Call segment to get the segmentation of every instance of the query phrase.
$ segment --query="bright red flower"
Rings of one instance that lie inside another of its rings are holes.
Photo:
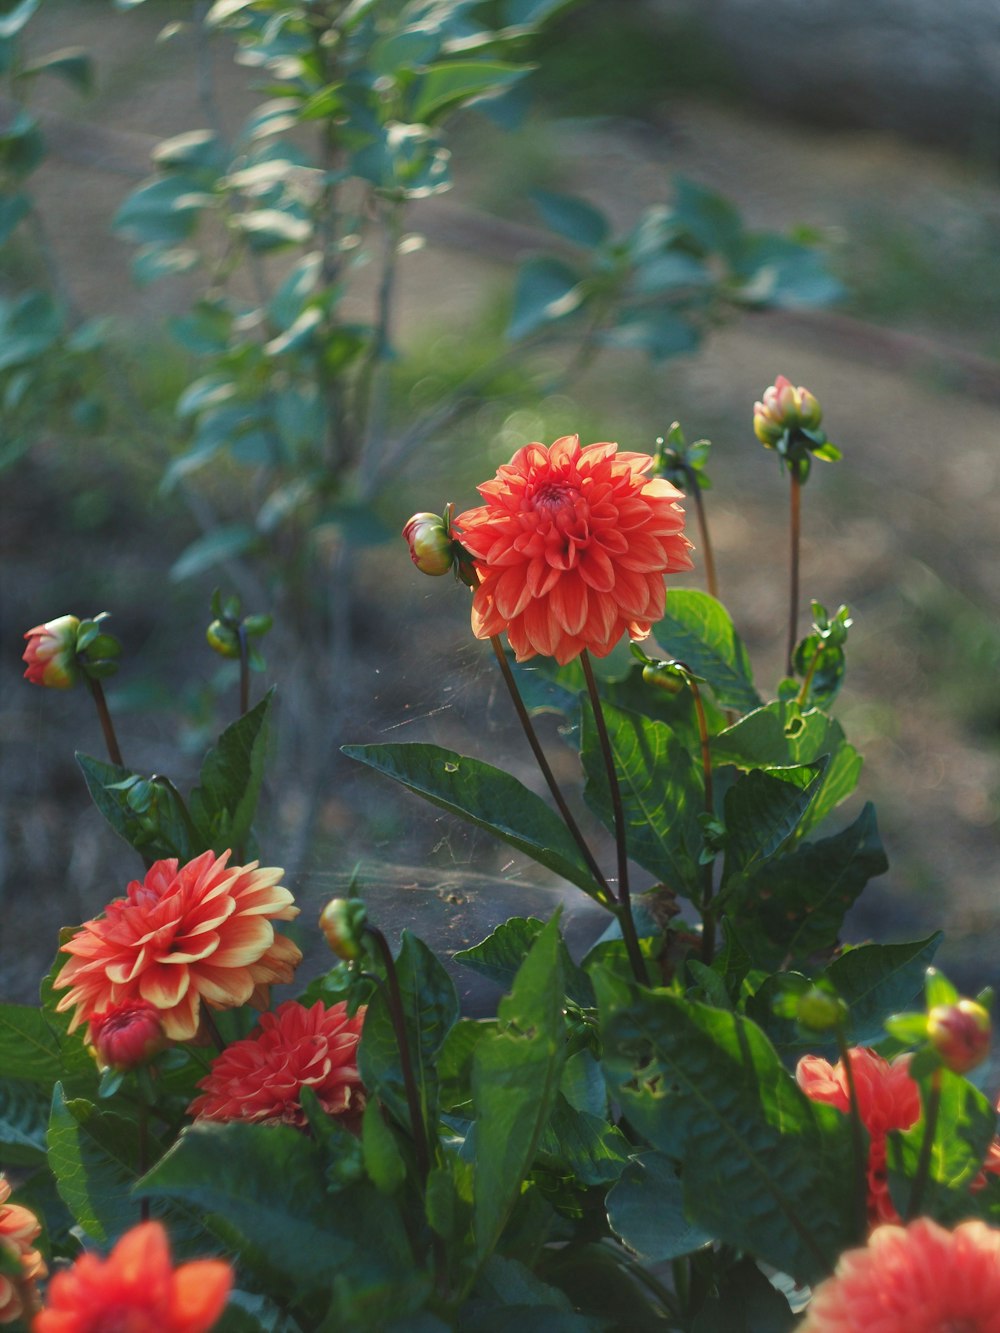
[[[0,1270],[0,1325],[12,1323],[30,1310],[30,1305],[34,1297],[36,1279],[45,1276],[47,1270],[41,1255],[31,1244],[40,1235],[41,1227],[33,1213],[23,1206],[6,1203],[12,1190],[9,1183],[0,1175],[0,1251],[20,1262],[21,1278],[17,1282]]]
[[[616,444],[600,443],[581,448],[578,436],[565,436],[548,448],[537,442],[526,445],[479,490],[486,504],[462,513],[454,522],[455,533],[473,558],[480,582],[473,599],[472,628],[479,639],[506,632],[519,662],[541,653],[564,665],[586,649],[596,656],[607,656],[625,633],[641,640],[664,612],[664,573],[691,569],[690,544],[683,535],[684,515],[676,502],[683,495],[665,479],[643,477],[654,461],[647,454],[619,452]]]
[[[223,1121],[237,1120],[305,1126],[307,1120],[300,1101],[303,1087],[310,1087],[328,1115],[342,1117],[351,1128],[356,1127],[365,1105],[365,1092],[357,1067],[357,1050],[366,1010],[363,1006],[350,1018],[344,1001],[327,1008],[319,1000],[309,1008],[289,1000],[272,1013],[263,1014],[258,1029],[247,1038],[229,1045],[213,1062],[210,1072],[198,1085],[203,1091],[189,1106],[189,1113],[200,1119]]]
[[[870,1225],[899,1220],[889,1193],[886,1159],[886,1137],[889,1130],[907,1130],[919,1119],[921,1109],[918,1085],[909,1074],[909,1056],[902,1056],[891,1063],[869,1048],[852,1048],[848,1053],[855,1082],[860,1118],[869,1135],[868,1186],[868,1212]],[[809,1055],[799,1060],[795,1078],[803,1091],[812,1100],[832,1105],[845,1114],[849,1113],[850,1102],[846,1073],[842,1061],[833,1066],[820,1057]]]
[[[98,1060],[102,1067],[127,1071],[147,1063],[163,1049],[167,1041],[158,1009],[144,1000],[120,1005],[92,1017],[90,1021],[90,1035]]]
[[[166,1037],[173,1042],[194,1039],[199,1027],[201,1001],[219,1010],[249,1003],[265,1007],[270,983],[289,982],[302,955],[295,944],[275,932],[271,920],[291,920],[299,913],[288,890],[280,885],[281,869],[259,867],[257,863],[228,867],[229,851],[218,857],[209,850],[179,869],[177,859],[157,861],[143,880],[130,882],[125,897],[112,901],[103,916],[86,922],[61,948],[71,956],[55,979],[55,988],[71,987],[56,1007],[74,1010],[70,1031],[119,1005],[144,1001],[158,1010]],[[87,1038],[93,1044],[92,1027]]]
[[[966,1221],[949,1232],[928,1218],[920,1218],[905,1227],[889,1225],[876,1228],[865,1247],[842,1253],[834,1275],[817,1287],[798,1333],[1000,1333],[1000,1232],[978,1221]]]
[[[215,1259],[197,1260],[173,1267],[166,1233],[161,1223],[152,1221],[135,1226],[120,1239],[105,1261],[89,1251],[80,1256],[71,1268],[55,1275],[50,1282],[45,1309],[35,1317],[31,1333],[207,1333],[223,1313],[234,1278],[229,1263]]]
[[[79,677],[79,668],[76,659],[77,632],[81,623],[76,616],[65,615],[30,629],[24,636],[28,642],[22,656],[27,665],[24,676],[29,682],[47,687],[61,689],[70,688]]]

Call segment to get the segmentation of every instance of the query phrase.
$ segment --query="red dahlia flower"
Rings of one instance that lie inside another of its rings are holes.
[[[598,443],[581,448],[578,436],[565,436],[548,448],[537,442],[526,445],[479,490],[485,503],[460,515],[453,524],[456,535],[473,558],[480,582],[473,599],[472,628],[479,639],[506,632],[519,662],[541,653],[564,665],[586,649],[596,656],[607,656],[625,633],[642,639],[664,612],[664,573],[690,569],[689,543],[683,535],[684,515],[676,502],[683,495],[665,479],[643,477],[654,461],[646,454],[619,452],[616,443]]]
[[[66,689],[74,685],[79,676],[79,669],[76,659],[77,633],[81,622],[74,615],[65,615],[28,630],[23,637],[28,641],[22,657],[27,664],[24,676],[29,682],[51,688]]]
[[[365,1106],[365,1091],[357,1069],[357,1049],[364,1020],[365,1007],[349,1018],[344,1001],[327,1008],[318,1000],[310,1009],[294,1001],[286,1001],[273,1013],[263,1013],[258,1029],[247,1038],[229,1045],[213,1062],[210,1073],[198,1084],[203,1093],[190,1104],[189,1113],[200,1119],[223,1121],[238,1120],[306,1126],[306,1117],[300,1101],[302,1088],[310,1087],[328,1115],[342,1117],[354,1129]]]
[[[270,983],[289,982],[302,955],[296,945],[274,931],[272,920],[292,920],[298,913],[289,891],[278,883],[284,872],[256,864],[227,867],[229,852],[217,857],[209,850],[179,869],[177,859],[157,861],[143,880],[130,883],[125,896],[108,904],[104,916],[87,921],[61,948],[71,956],[55,979],[55,988],[71,987],[56,1007],[74,1010],[70,1031],[85,1021],[90,1025],[87,1040],[94,1043],[93,1020],[116,1006],[143,1001],[158,1011],[165,1035],[171,1041],[190,1041],[198,1031],[201,1001],[219,1009],[237,1007],[249,1002],[264,1007]]]
[[[868,1212],[870,1226],[899,1220],[889,1194],[886,1159],[886,1137],[889,1130],[907,1130],[919,1119],[921,1107],[918,1085],[909,1073],[909,1056],[901,1056],[891,1063],[869,1048],[853,1048],[848,1053],[855,1082],[860,1118],[869,1135],[868,1188]],[[849,1114],[850,1102],[846,1073],[842,1061],[833,1066],[823,1059],[812,1055],[801,1058],[796,1069],[796,1081],[810,1099],[832,1105],[845,1114]]]
[[[51,1278],[45,1310],[35,1317],[31,1333],[208,1333],[223,1312],[233,1280],[231,1265],[221,1260],[199,1260],[172,1267],[166,1232],[159,1222],[144,1222],[124,1234],[105,1261],[89,1251],[80,1256],[71,1267]]]
[[[1000,1232],[977,1221],[966,1221],[949,1232],[928,1218],[920,1218],[905,1227],[892,1225],[877,1227],[865,1247],[844,1252],[834,1274],[816,1288],[800,1333],[1000,1333]]]
[[[0,1325],[12,1323],[26,1313],[34,1296],[34,1280],[44,1276],[47,1270],[41,1255],[31,1244],[40,1235],[41,1227],[33,1213],[23,1206],[7,1203],[11,1190],[10,1184],[0,1176],[0,1251],[20,1263],[20,1279],[16,1280],[0,1270]]]

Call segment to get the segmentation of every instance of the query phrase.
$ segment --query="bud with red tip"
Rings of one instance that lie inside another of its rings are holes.
[[[989,1013],[983,1005],[971,999],[959,999],[956,1003],[937,1005],[927,1015],[927,1036],[931,1046],[946,1067],[958,1074],[965,1074],[983,1062],[989,1053],[991,1038],[991,1022]]]
[[[64,689],[71,688],[79,678],[80,670],[76,659],[78,634],[80,622],[76,616],[64,615],[53,620],[37,626],[25,633],[27,645],[22,656],[27,665],[24,675],[29,682],[51,688]]]
[[[758,438],[766,447],[774,448],[785,431],[794,429],[817,430],[822,419],[822,411],[816,398],[809,390],[801,386],[795,388],[786,377],[779,375],[774,384],[764,391],[763,400],[754,404],[754,431]]]
[[[411,558],[415,566],[423,573],[433,576],[444,575],[453,569],[455,558],[454,544],[450,532],[450,505],[443,516],[421,511],[411,517],[402,530],[402,535],[409,545]]]
[[[89,1027],[91,1043],[101,1068],[127,1072],[147,1064],[165,1048],[167,1041],[159,1012],[154,1006],[143,1001],[136,1001],[116,1006],[91,1018]]]

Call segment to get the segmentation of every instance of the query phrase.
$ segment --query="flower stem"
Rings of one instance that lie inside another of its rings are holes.
[[[697,478],[697,474],[693,468],[687,468],[689,488],[694,500],[704,563],[708,593],[718,599],[718,588],[713,549],[710,538],[702,489]]]
[[[139,1104],[137,1113],[138,1149],[138,1170],[140,1176],[144,1176],[148,1168],[148,1105],[143,1097]],[[150,1216],[150,1202],[148,1196],[142,1196],[140,1200],[140,1220],[144,1222],[148,1221]]]
[[[575,841],[598,887],[598,897],[607,906],[614,906],[614,896],[566,801],[542,748],[529,713],[520,694],[515,677],[503,649],[499,636],[492,636],[490,641],[506,685],[523,730],[551,794],[568,829]]]
[[[685,670],[687,683],[693,697],[699,732],[704,791],[704,810],[709,817],[714,816],[714,794],[712,760],[705,711],[698,684],[688,669],[681,663]],[[715,918],[712,906],[714,862],[708,860],[703,867],[703,887],[701,907],[703,922],[702,947],[702,961],[709,966],[714,955],[715,941]]]
[[[801,495],[802,485],[798,463],[794,461],[790,463],[791,490],[790,495],[790,594],[787,657],[787,674],[791,677],[794,673],[794,654],[796,643],[798,616],[801,515]]]
[[[805,707],[813,678],[823,652],[824,645],[820,643],[813,656],[804,679],[803,684],[796,701],[800,708]]]
[[[88,677],[88,682],[97,711],[101,726],[107,751],[111,762],[120,767],[125,766],[102,686],[99,680]]]
[[[867,1230],[867,1159],[864,1132],[853,1069],[842,1025],[836,1027],[836,1036],[840,1058],[845,1071],[848,1093],[855,1180],[854,1196],[855,1200],[857,1240],[863,1241]]]
[[[238,637],[240,668],[240,715],[244,716],[249,710],[250,677],[249,666],[249,648],[247,634],[242,620],[238,627]]]
[[[366,923],[362,929],[375,943],[384,966],[388,985],[386,999],[399,1050],[401,1071],[405,1088],[418,1174],[422,1188],[426,1188],[429,1171],[429,1152],[426,1128],[421,1107],[419,1090],[415,1079],[406,1028],[403,1002],[394,960],[386,938],[378,928]]]
[[[594,714],[599,740],[608,780],[614,818],[618,876],[618,917],[630,962],[637,981],[644,985],[648,984],[648,977],[640,948],[632,914],[628,870],[628,857],[625,818],[615,762],[598,689],[588,651],[584,649],[580,657]]]
[[[938,1069],[932,1074],[930,1088],[925,1105],[925,1126],[923,1139],[905,1217],[906,1222],[913,1220],[919,1213],[929,1176],[931,1158],[936,1131],[941,1098],[941,1071]]]

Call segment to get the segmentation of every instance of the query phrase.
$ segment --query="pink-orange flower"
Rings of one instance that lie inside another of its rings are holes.
[[[65,615],[28,630],[24,635],[27,645],[22,656],[27,665],[24,676],[29,682],[51,688],[65,689],[71,687],[79,677],[79,668],[76,659],[77,633],[81,622],[74,615]]]
[[[909,1056],[901,1056],[891,1063],[869,1048],[853,1048],[848,1053],[854,1078],[860,1117],[869,1135],[868,1186],[868,1213],[870,1226],[899,1220],[889,1193],[886,1157],[886,1137],[889,1131],[909,1129],[920,1118],[920,1089],[909,1073]],[[820,1057],[810,1055],[800,1059],[796,1072],[797,1083],[811,1100],[832,1105],[845,1114],[849,1113],[850,1101],[846,1072],[842,1061],[833,1066]]]
[[[74,1009],[70,1031],[119,1005],[143,1001],[157,1009],[168,1040],[189,1041],[198,1032],[201,1002],[220,1009],[251,1003],[266,1006],[269,984],[290,981],[302,954],[290,940],[274,931],[272,920],[292,920],[298,913],[289,891],[279,884],[283,871],[253,864],[228,867],[229,851],[217,857],[209,850],[180,868],[176,859],[157,861],[143,880],[129,883],[125,896],[109,904],[103,917],[89,920],[61,948],[71,956],[55,979],[55,988],[70,988],[57,1004],[60,1011]]]
[[[0,1251],[20,1263],[20,1277],[17,1281],[0,1270],[0,1325],[12,1323],[30,1310],[35,1291],[34,1282],[45,1275],[46,1268],[40,1252],[33,1247],[33,1241],[40,1235],[41,1227],[33,1213],[23,1206],[7,1203],[11,1190],[9,1182],[0,1175]]]
[[[327,1114],[343,1118],[346,1125],[355,1129],[365,1105],[365,1092],[357,1067],[357,1050],[366,1011],[363,1006],[351,1018],[343,1001],[326,1008],[320,1000],[308,1008],[294,1001],[286,1001],[273,1013],[262,1014],[259,1027],[247,1038],[229,1045],[213,1062],[210,1072],[198,1085],[203,1091],[189,1106],[189,1113],[200,1119],[223,1121],[237,1120],[305,1126],[306,1117],[300,1102],[303,1087],[310,1088]]]
[[[453,524],[460,541],[472,556],[480,582],[473,599],[472,628],[479,639],[506,632],[519,662],[541,653],[564,665],[586,649],[596,656],[607,656],[625,633],[641,640],[664,612],[664,574],[692,568],[678,490],[662,478],[643,477],[654,461],[646,454],[619,452],[616,444],[600,443],[581,448],[578,436],[566,436],[547,448],[539,443],[527,444],[479,490],[485,503],[460,515]]]
[[[125,1072],[147,1063],[163,1050],[167,1042],[159,1010],[144,1000],[116,1006],[103,1013],[95,1014],[90,1021],[90,1034],[96,1056],[101,1066]]]
[[[45,1308],[32,1322],[32,1333],[208,1333],[223,1312],[234,1277],[229,1263],[215,1259],[196,1260],[173,1268],[166,1232],[159,1221],[139,1224],[122,1237],[105,1260],[87,1251],[71,1267],[51,1278]]]
[[[799,1333],[1000,1333],[1000,1232],[978,1221],[966,1221],[949,1232],[928,1218],[920,1218],[905,1227],[892,1225],[877,1227],[865,1247],[844,1252],[833,1275],[817,1287]]]

